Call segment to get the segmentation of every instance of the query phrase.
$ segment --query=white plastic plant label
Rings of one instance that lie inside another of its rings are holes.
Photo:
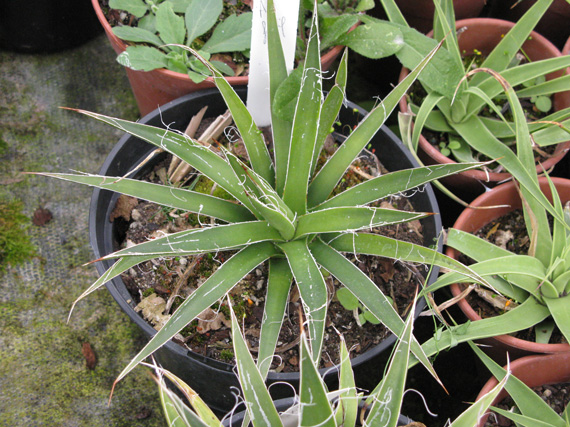
[[[252,31],[247,104],[248,108],[251,113],[256,124],[261,127],[270,125],[269,65],[268,56],[267,27],[267,0],[254,0],[253,5]],[[278,26],[288,72],[291,72],[294,66],[294,59],[299,9],[299,0],[274,0]]]

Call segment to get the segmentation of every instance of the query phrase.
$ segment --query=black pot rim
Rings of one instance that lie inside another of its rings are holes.
[[[152,336],[157,332],[134,309],[131,296],[120,276],[105,284],[108,290],[124,312],[148,335]],[[210,88],[189,94],[168,103],[140,119],[139,123],[146,123],[161,117],[162,113],[172,108],[197,100],[203,103],[202,99],[213,95],[220,96],[217,88]],[[234,370],[234,366],[191,352],[171,340],[162,347],[166,347],[183,358],[187,357],[198,363],[204,364],[221,371],[230,372]],[[89,219],[89,236],[97,260],[104,255],[97,244],[98,237],[96,231],[97,225],[96,212],[102,192],[109,191],[95,188],[91,199]],[[353,367],[371,360],[392,346],[396,340],[396,336],[392,332],[386,339],[366,352],[351,359]],[[442,229],[439,207],[434,192],[428,183],[424,191],[430,206],[430,211],[436,214],[430,217],[434,222],[435,234],[432,238],[437,238],[438,234]],[[110,165],[114,158],[124,150],[132,136],[126,133],[112,149],[101,167],[99,174],[106,175]],[[418,163],[389,128],[384,125],[379,132],[384,132],[386,136],[402,148],[402,154],[412,167],[419,167]],[[285,373],[269,372],[267,381],[289,381],[299,379],[299,372]],[[111,264],[109,260],[96,262],[98,272],[101,276]],[[345,105],[351,110],[355,110],[364,116],[368,112],[348,100]],[[338,366],[320,369],[321,375],[328,375],[337,372]],[[421,299],[417,304],[415,316],[417,317],[426,305],[425,300]],[[247,87],[237,87],[236,90],[240,96],[245,96]],[[431,281],[437,277],[438,269],[435,265],[432,270]],[[442,251],[442,241],[438,238],[438,251]],[[145,153],[141,157],[146,157]]]

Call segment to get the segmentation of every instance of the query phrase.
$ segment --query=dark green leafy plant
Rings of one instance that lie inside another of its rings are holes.
[[[317,20],[315,15],[307,48],[300,89],[294,92],[296,108],[291,122],[272,114],[273,149],[271,153],[245,105],[222,75],[204,59],[199,58],[209,69],[232,115],[248,153],[250,164],[246,164],[221,146],[221,154],[180,133],[83,111],[88,115],[136,136],[180,158],[216,183],[234,198],[236,203],[192,191],[129,179],[86,175],[45,173],[49,176],[119,192],[175,208],[217,218],[226,224],[198,228],[171,234],[107,255],[105,259],[117,259],[116,263],[79,298],[88,295],[119,274],[142,262],[161,257],[185,256],[229,250],[239,251],[226,261],[180,305],[169,320],[120,375],[119,379],[163,345],[207,308],[221,299],[250,271],[262,262],[269,261],[269,270],[265,308],[258,354],[262,376],[267,375],[283,319],[291,284],[295,280],[301,298],[313,359],[320,360],[328,301],[327,287],[321,271],[326,270],[351,291],[372,314],[398,336],[402,334],[404,322],[374,282],[341,253],[345,252],[387,257],[404,262],[433,264],[470,275],[470,269],[432,249],[366,232],[371,227],[400,223],[423,217],[427,214],[372,207],[372,203],[393,194],[398,194],[450,174],[475,167],[480,164],[445,165],[397,171],[371,179],[330,197],[346,171],[363,150],[436,51],[431,52],[384,100],[365,117],[316,174],[316,162],[343,103],[347,76],[347,54],[342,57],[335,85],[323,101]],[[287,78],[276,19],[269,1],[268,29],[271,103],[281,83]],[[413,353],[428,367],[429,363],[422,354],[419,344],[414,340],[411,344]]]
[[[235,6],[224,5],[223,0],[110,0],[110,7],[126,11],[138,19],[137,26],[118,26],[113,28],[113,33],[123,40],[134,43],[118,56],[117,60],[124,66],[137,70],[148,71],[162,68],[186,74],[195,82],[199,83],[211,75],[207,67],[180,45],[191,47],[207,60],[215,53],[228,53],[243,63],[247,62],[250,46],[252,18],[252,12],[237,13],[231,11],[243,8],[244,2],[240,0]],[[322,39],[320,48],[323,53],[335,45],[346,45],[361,54],[373,58],[378,58],[390,55],[398,48],[399,32],[383,22],[375,22],[360,26],[350,33],[349,30],[359,24],[365,11],[375,6],[373,0],[318,0],[317,15],[320,21]],[[301,4],[300,16],[307,18],[301,20],[297,59],[303,58],[306,46],[306,24],[309,28],[313,9],[312,1],[304,0]],[[227,76],[234,76],[234,71],[230,66],[219,60],[209,61],[218,71]]]
[[[208,60],[213,53],[230,52],[246,55],[250,48],[252,13],[230,14],[220,23],[219,19],[224,10],[223,0],[110,0],[110,7],[126,11],[139,19],[137,26],[118,26],[113,28],[113,34],[124,40],[137,43],[118,56],[117,61],[123,65],[137,70],[148,71],[159,68],[165,68],[176,72],[187,73],[194,82],[198,83],[208,77],[208,69],[199,61],[185,50],[175,44],[191,46]],[[220,61],[211,61],[217,70],[228,76],[234,75],[232,68]],[[210,35],[206,41],[200,38],[206,34]]]
[[[373,315],[365,306],[361,304],[357,297],[352,294],[347,288],[341,288],[337,290],[336,295],[337,299],[346,310],[353,311],[359,325],[364,325],[367,321],[373,324],[379,324],[380,320]],[[388,297],[386,298],[392,303],[394,302]]]

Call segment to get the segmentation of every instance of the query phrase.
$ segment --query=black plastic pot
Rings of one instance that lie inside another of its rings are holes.
[[[243,410],[227,416],[222,423],[224,427],[241,427],[246,414],[246,410]],[[297,398],[292,397],[277,400],[273,402],[277,410],[280,414],[288,409],[292,406],[297,403]],[[398,422],[398,426],[405,426],[413,422],[412,420],[406,416],[402,415],[399,415]],[[243,409],[243,404],[240,404],[241,408],[239,407],[235,409]],[[357,426],[361,426],[361,425],[357,420]]]
[[[236,402],[233,394],[238,390],[239,384],[232,366],[191,352],[171,341],[154,354],[161,365],[189,383],[211,407],[220,412],[229,412]],[[165,105],[141,119],[142,123],[157,126],[168,126],[172,129],[184,130],[189,121],[204,105],[208,105],[207,115],[214,116],[225,113],[226,107],[217,89],[209,89],[187,95]],[[89,225],[91,243],[98,258],[118,249],[118,229],[108,219],[119,194],[95,188],[91,202]],[[111,151],[100,171],[100,175],[123,176],[148,155],[155,147],[133,136],[125,135]],[[372,389],[381,378],[384,366],[390,352],[385,350],[390,349],[396,340],[396,335],[391,335],[377,346],[352,359],[358,387]],[[372,141],[375,153],[383,164],[393,171],[419,166],[401,142],[387,127],[382,127]],[[141,327],[149,338],[157,332],[134,309],[135,304],[122,279],[118,276],[106,285],[108,289],[124,311]],[[267,376],[273,398],[278,399],[292,396],[293,391],[288,384],[298,387],[299,373],[272,373]],[[432,188],[428,185],[421,191],[410,192],[411,201],[417,211],[440,213]],[[439,215],[433,215],[422,220],[425,245],[433,245],[442,228]],[[340,113],[341,123],[354,125],[363,117],[364,111],[349,101]],[[337,388],[337,373],[334,368],[321,371],[331,390]],[[109,259],[96,264],[99,273],[103,274],[112,264]],[[246,87],[238,87],[237,92],[245,100]],[[426,305],[422,300],[417,308],[416,315]],[[434,269],[431,277],[436,278],[438,270]]]
[[[102,31],[89,0],[0,0],[0,47],[6,49],[24,53],[50,53],[81,45]]]

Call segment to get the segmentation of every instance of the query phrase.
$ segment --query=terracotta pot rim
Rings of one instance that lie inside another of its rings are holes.
[[[119,48],[121,52],[125,51],[128,46],[125,42],[114,34],[111,26],[107,20],[99,4],[99,0],[91,0],[94,10],[101,25],[102,25],[107,36]],[[182,80],[186,81],[190,80],[189,76],[186,74],[173,71],[163,68],[159,69],[151,70],[151,72],[155,72],[168,78],[178,80]],[[342,51],[343,47],[339,45],[331,48],[325,54],[321,56],[321,62],[324,63],[333,59]],[[225,78],[231,85],[242,85],[248,83],[248,75],[244,76],[226,76]],[[212,82],[214,81],[212,77],[209,77],[205,80]]]
[[[566,343],[542,344],[525,340],[508,335],[495,336],[490,338],[498,341],[510,347],[515,348],[533,353],[549,353],[570,352],[570,344]],[[512,181],[499,185],[491,190],[480,195],[470,204],[474,207],[496,205],[499,198],[497,195],[512,190],[515,186],[515,182]],[[473,309],[466,299],[462,299],[457,304],[470,321],[482,320],[478,313]],[[471,215],[473,211],[469,209],[465,209],[459,216],[453,226],[453,228],[465,231],[466,227],[464,225],[471,222]],[[550,177],[556,187],[570,187],[570,179],[555,177]],[[447,247],[446,254],[451,257],[457,259],[458,253],[455,249]],[[453,284],[450,288],[454,297],[460,293],[460,289],[458,284]],[[540,177],[539,182],[543,185],[548,185],[547,177]],[[508,211],[514,210],[514,207]],[[496,215],[501,217],[501,214]]]
[[[483,182],[501,182],[506,181],[512,178],[512,174],[505,172],[489,172],[477,169],[459,173],[462,175]],[[516,23],[509,21],[495,18],[479,17],[474,18],[469,18],[456,21],[456,29],[463,27],[487,25],[502,25],[507,29],[512,28]],[[570,141],[558,144],[553,155],[540,164],[537,164],[536,169],[539,173],[545,170],[549,170],[555,166],[566,154],[570,149]],[[421,134],[419,140],[419,145],[426,154],[436,162],[440,164],[456,164],[457,162],[443,155],[440,151],[427,141],[427,139]],[[532,38],[543,45],[545,50],[555,57],[562,56],[560,50],[548,39],[533,30],[530,35]],[[406,112],[409,111],[407,102],[405,96],[400,99],[400,111]],[[409,73],[408,69],[402,68],[399,78],[399,82]],[[433,35],[433,30],[426,34],[430,37]],[[567,47],[570,51],[570,40]]]
[[[561,352],[561,353],[538,355],[533,355],[522,357],[514,361],[510,362],[509,367],[513,375],[520,376],[527,371],[536,370],[537,367],[548,366],[554,366],[558,368],[562,365],[564,367],[562,371],[559,371],[558,379],[552,381],[549,379],[543,382],[541,385],[555,384],[563,382],[568,382],[570,379],[570,369],[567,367],[570,360],[570,352]],[[477,402],[487,393],[493,389],[498,383],[497,378],[490,373],[490,378],[482,387],[476,399]],[[504,388],[494,400],[491,405],[494,406],[501,402],[508,394]],[[478,426],[483,426],[488,417],[488,413],[479,420]],[[507,371],[507,366],[502,367]],[[535,384],[529,387],[535,387]]]

